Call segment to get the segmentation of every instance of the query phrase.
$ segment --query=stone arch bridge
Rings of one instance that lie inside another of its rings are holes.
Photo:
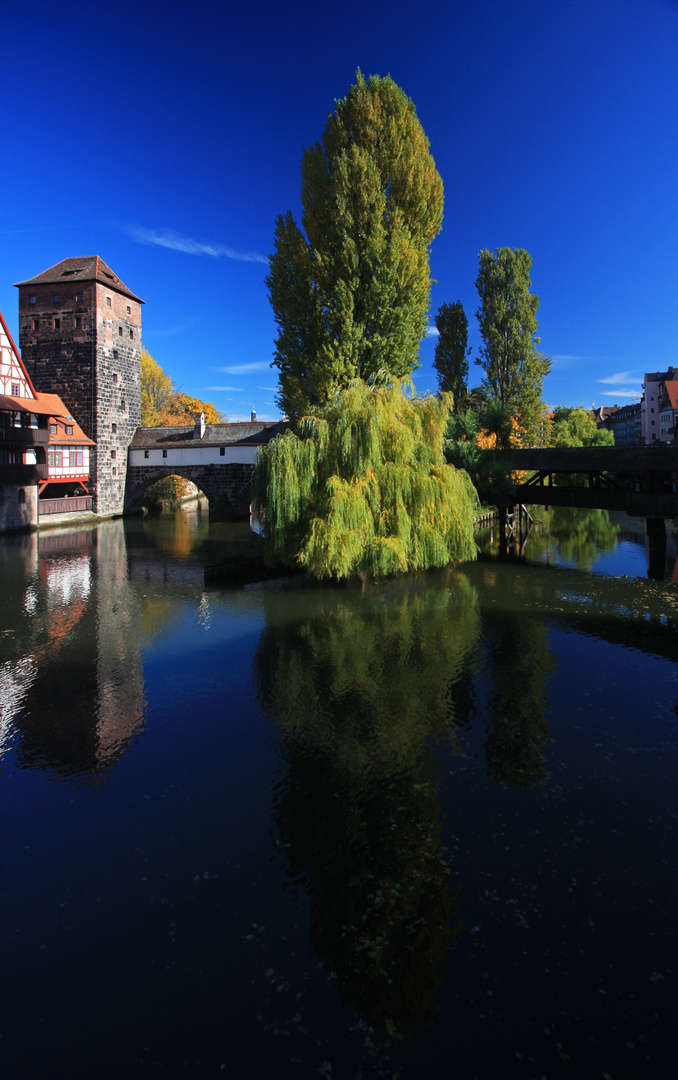
[[[138,428],[129,447],[125,499],[125,509],[129,512],[140,509],[146,492],[151,485],[164,477],[176,475],[194,483],[207,498],[212,513],[229,518],[245,518],[249,516],[256,459],[260,448],[287,428],[285,423],[254,422],[209,425],[199,422],[189,427]]]

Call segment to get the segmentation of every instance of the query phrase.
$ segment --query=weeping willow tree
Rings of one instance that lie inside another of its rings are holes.
[[[257,475],[257,499],[263,513],[267,557],[270,563],[301,564],[315,577],[343,578],[364,573],[375,577],[445,565],[451,562],[474,559],[473,517],[478,498],[467,474],[444,463],[443,440],[451,408],[450,398],[413,398],[409,378],[380,385],[377,379],[367,384],[358,379],[334,392],[327,406],[300,420],[297,434],[290,431],[274,440],[261,453]]]

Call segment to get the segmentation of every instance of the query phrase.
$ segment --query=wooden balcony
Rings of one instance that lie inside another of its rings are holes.
[[[30,484],[37,481],[48,479],[48,467],[47,463],[41,464],[8,464],[0,463],[0,483],[9,483]]]
[[[0,443],[7,445],[11,445],[24,447],[29,446],[47,446],[49,442],[49,430],[46,428],[21,428],[2,425],[0,428]]]
[[[92,511],[92,496],[76,496],[67,498],[57,498],[47,499],[41,498],[39,501],[39,514],[40,518],[54,514],[72,513],[88,511]]]

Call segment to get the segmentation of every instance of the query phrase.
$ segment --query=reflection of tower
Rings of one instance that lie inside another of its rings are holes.
[[[98,256],[66,259],[33,278],[19,284],[19,343],[24,361],[36,390],[59,394],[84,432],[97,443],[90,460],[90,472],[95,511],[100,514],[120,513],[123,509],[128,447],[140,419],[141,298],[135,296]]]
[[[22,631],[15,636],[16,648],[12,661],[12,687],[22,691],[12,710],[10,734],[16,732],[18,761],[23,765],[47,767],[67,776],[85,779],[104,775],[120,757],[142,723],[144,706],[139,634],[140,609],[128,580],[123,526],[120,520],[101,524],[98,529],[44,534],[39,540],[40,554],[38,572],[15,559],[11,568],[0,564],[0,588],[4,588],[6,568],[12,571],[10,579],[19,583],[23,598],[17,605],[26,613]]]
[[[124,529],[120,520],[103,524],[97,530],[96,562],[97,566],[97,691],[96,726],[99,761],[104,762],[110,757],[117,758],[125,744],[141,725],[143,718],[143,671],[140,660],[139,605],[129,582]]]

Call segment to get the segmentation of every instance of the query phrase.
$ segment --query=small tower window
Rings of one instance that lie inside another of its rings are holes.
[[[82,327],[82,318],[80,317],[75,317],[75,328],[77,329],[81,329]]]
[[[130,339],[133,339],[134,335],[133,329],[131,327],[129,330],[129,335]]]
[[[83,293],[76,293],[76,294],[75,298],[76,302],[82,302],[84,297]]]
[[[221,447],[220,450],[220,456],[225,456],[225,447]]]
[[[111,459],[116,459],[117,451],[114,449],[113,448],[110,452],[111,456]]]
[[[36,331],[39,327],[39,320],[37,319],[33,319],[32,324],[32,329]]]
[[[34,295],[29,297],[29,301],[31,304],[35,304],[36,302],[36,296]]]
[[[112,297],[108,296],[106,298],[106,303],[109,308],[111,305],[111,298]]]
[[[117,384],[119,378],[118,373],[114,373],[114,383]],[[117,350],[115,350],[114,353],[114,358],[117,358]]]
[[[124,398],[122,399],[121,400],[120,407],[121,411],[125,411],[126,407],[126,403]]]
[[[150,451],[146,450],[144,452],[144,458],[147,459],[149,458],[149,452]]]
[[[112,468],[112,473],[114,476],[117,475],[117,468],[118,467],[114,466]]]
[[[71,425],[66,425],[65,427],[65,431],[66,435],[72,435],[73,433],[73,426]]]
[[[60,318],[55,318],[54,321],[54,329],[59,330],[60,328],[60,322],[61,322]]]
[[[60,294],[54,294],[54,303],[59,303],[61,300]]]
[[[117,433],[117,423],[113,422],[112,424],[111,422],[111,429],[112,433]]]
[[[121,325],[119,328],[119,336],[122,337],[123,335],[123,329]]]
[[[163,458],[167,458],[167,450],[163,448],[162,453]]]
[[[132,314],[131,313],[131,307],[129,306],[127,306],[126,310],[128,315]]]

